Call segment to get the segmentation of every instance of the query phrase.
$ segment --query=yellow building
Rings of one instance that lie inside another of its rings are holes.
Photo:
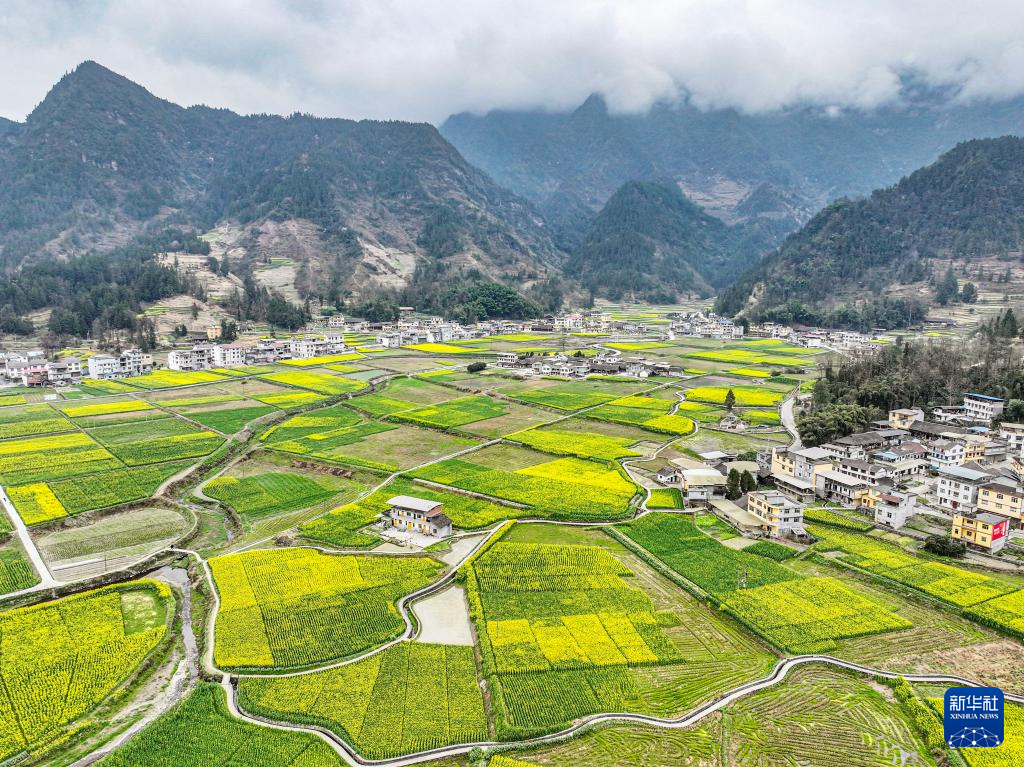
[[[990,513],[980,513],[972,516],[958,514],[954,515],[951,536],[954,540],[961,540],[968,544],[973,545],[993,553],[1002,549],[1006,542],[1008,535],[1009,520],[1004,517]]]
[[[801,526],[803,521],[802,507],[776,491],[756,491],[748,494],[747,501],[747,511],[758,520],[761,531],[776,537]]]
[[[918,409],[898,409],[889,411],[888,418],[889,424],[891,428],[905,430],[909,429],[912,423],[919,420],[923,420],[924,415],[922,410]]]
[[[999,482],[992,482],[980,487],[978,492],[977,509],[980,511],[993,513],[1018,520],[1024,519],[1024,489],[1018,486]]]

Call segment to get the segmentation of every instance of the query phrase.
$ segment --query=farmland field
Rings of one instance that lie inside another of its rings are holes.
[[[82,475],[120,467],[120,463],[112,453],[81,431],[61,434],[13,439],[0,442],[0,484],[13,485]]]
[[[350,401],[351,405],[375,416],[385,416],[404,411],[417,409],[425,405],[435,405],[461,396],[454,390],[432,384],[417,378],[397,378],[391,381],[380,391],[358,396]]]
[[[30,587],[38,583],[39,579],[20,547],[12,541],[0,544],[0,595]]]
[[[328,745],[313,735],[283,732],[240,721],[232,716],[227,709],[224,690],[218,684],[203,682],[184,700],[140,734],[130,740],[126,746],[98,763],[101,767],[178,767],[183,764],[183,753],[195,764],[207,767],[230,767],[243,764],[258,764],[262,767],[340,767],[343,763]]]
[[[301,667],[347,657],[381,643],[399,633],[404,626],[393,603],[401,596],[424,586],[438,576],[441,565],[426,557],[334,556],[309,549],[285,549],[273,551],[253,551],[214,558],[210,562],[222,603],[216,619],[215,661],[223,668],[278,668]]]
[[[487,723],[471,647],[404,643],[351,665],[291,678],[244,679],[240,688],[240,700],[243,708],[274,719],[314,723],[326,727],[351,743],[369,758],[384,758],[450,744],[479,741],[488,739]]]
[[[56,412],[49,405],[30,405],[23,408],[12,408],[0,410],[0,439],[7,439],[17,437],[58,432],[74,429],[74,425],[66,418]]]
[[[191,464],[187,462],[170,462],[157,465],[126,469],[120,469],[46,483],[36,483],[8,488],[8,494],[24,521],[30,525],[66,516],[122,504],[149,497],[164,480]]]
[[[329,499],[337,492],[333,489],[320,484],[314,479],[305,475],[286,472],[268,472],[247,477],[220,476],[207,483],[203,489],[204,493],[229,505],[244,519],[253,520],[268,515],[308,507]]]
[[[627,396],[609,402],[586,413],[586,417],[594,419],[633,425],[650,431],[679,436],[687,434],[694,430],[694,422],[686,416],[671,413],[676,401],[656,397],[644,396]]]
[[[499,417],[507,413],[503,403],[482,395],[450,400],[442,403],[399,412],[392,415],[395,419],[423,425],[444,428],[458,427],[478,421]]]
[[[158,389],[199,384],[219,382],[227,380],[226,376],[204,371],[175,371],[163,369],[154,371],[146,375],[133,377],[129,379],[131,386],[149,389]],[[89,384],[92,385],[96,382],[90,380]]]
[[[537,515],[558,519],[587,519],[620,518],[626,514],[628,505],[636,490],[635,485],[616,469],[603,464],[571,457],[555,459],[526,449],[504,449],[485,448],[460,458],[446,460],[412,471],[410,475],[426,480],[530,506]],[[489,458],[502,457],[499,465],[490,465]]]
[[[541,382],[527,381],[527,385],[517,384],[502,387],[499,392],[504,395],[530,404],[539,405],[566,411],[574,411],[602,404],[634,392],[641,388],[650,388],[650,384],[635,384],[599,383],[582,381],[560,382],[546,380]]]
[[[556,427],[542,429],[531,429],[510,435],[508,439],[543,452],[612,461],[621,458],[641,455],[642,453],[632,448],[636,441],[626,438],[607,436],[601,434],[563,430]]]
[[[761,387],[739,385],[730,387],[722,386],[702,386],[689,389],[685,392],[687,399],[693,401],[717,404],[723,404],[729,391],[734,393],[736,406],[756,406],[760,407],[777,405],[784,398],[782,393]]]
[[[89,712],[128,678],[165,636],[170,594],[168,587],[149,580],[105,588],[30,607],[0,612],[0,634],[4,639],[4,651],[0,665],[0,677],[6,694],[0,701],[0,758],[5,760],[23,751],[40,755],[73,727],[86,724]],[[54,700],[63,702],[55,707]]]
[[[613,555],[614,541],[572,532],[563,535],[547,526],[523,526],[527,540],[537,534],[579,542],[524,543],[518,527],[476,557],[467,576],[467,594],[481,647],[485,672],[498,696],[495,707],[497,732],[507,738],[556,729],[576,718],[599,711],[638,710],[666,713],[690,705],[730,680],[761,672],[765,658],[756,646],[673,590],[639,564],[634,571]]]
[[[387,500],[398,495],[407,495],[444,503],[443,511],[452,521],[454,526],[463,529],[476,529],[489,526],[503,520],[526,515],[524,510],[457,493],[444,491],[435,487],[428,487],[400,477],[369,496],[356,502],[339,508],[302,526],[301,531],[306,538],[343,547],[353,547],[371,545],[377,542],[376,538],[355,532],[377,518],[388,508]]]
[[[159,546],[180,537],[189,529],[191,522],[179,509],[157,508],[135,508],[102,516],[84,525],[55,530],[36,537],[36,544],[52,571],[59,565],[62,577],[67,577],[67,570],[78,561],[88,564],[74,567],[75,574],[83,573],[92,574],[93,570],[105,571],[107,565],[122,566],[132,559],[146,555]]]
[[[309,390],[323,395],[334,396],[359,391],[367,386],[364,382],[324,373],[320,373],[296,370],[268,374],[261,376],[263,380]]]
[[[784,651],[799,654],[832,650],[840,640],[910,628],[912,624],[900,616],[887,605],[832,578],[806,577],[777,563],[772,559],[727,548],[700,531],[689,518],[677,515],[649,515],[621,527],[623,533],[675,571],[707,593],[727,611]]]
[[[214,432],[203,430],[178,418],[169,417],[157,420],[113,426],[96,427],[89,430],[91,435],[128,466],[134,466],[207,455],[223,444],[223,438]]]
[[[911,721],[893,701],[865,680],[823,667],[798,668],[781,684],[732,704],[694,727],[676,730],[619,725],[602,729],[554,746],[515,755],[527,764],[540,766],[619,767],[626,764],[641,767],[710,767],[814,765],[824,767],[841,764],[851,767],[930,767],[934,763]]]

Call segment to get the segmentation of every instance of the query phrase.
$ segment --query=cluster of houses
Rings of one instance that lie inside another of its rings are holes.
[[[307,359],[329,355],[342,354],[355,351],[354,347],[347,347],[342,333],[330,332],[322,335],[301,335],[285,339],[263,338],[253,343],[245,344],[240,343],[220,344],[205,343],[194,345],[190,350],[173,350],[167,356],[167,367],[172,370],[191,371],[256,364],[264,364],[289,359]]]
[[[639,378],[646,378],[653,375],[671,375],[676,373],[667,362],[650,360],[640,357],[627,357],[611,354],[601,354],[595,357],[574,356],[563,354],[535,356],[529,352],[498,352],[496,363],[498,367],[523,371],[542,376],[554,375],[572,378],[582,378],[592,374],[601,375],[629,376]]]
[[[152,371],[154,364],[152,356],[135,349],[129,349],[116,354],[96,354],[89,357],[85,363],[78,357],[64,356],[50,361],[41,350],[22,352],[0,353],[0,360],[3,364],[3,377],[7,382],[23,386],[68,386],[80,384],[84,377],[99,379],[119,378],[141,375]]]
[[[742,325],[735,323],[729,318],[722,317],[712,312],[693,312],[689,313],[678,313],[669,315],[670,322],[669,329],[670,334],[679,336],[733,340],[742,338],[744,334],[744,329]]]
[[[805,539],[803,509],[829,502],[869,515],[877,525],[895,529],[903,528],[911,517],[920,512],[919,498],[926,498],[930,515],[950,524],[952,537],[991,554],[999,551],[1007,544],[1010,530],[1024,523],[1024,424],[992,423],[1002,412],[1005,401],[988,395],[968,393],[956,409],[958,424],[927,419],[921,409],[895,409],[865,432],[852,434],[815,447],[777,447],[758,453],[756,462],[748,465],[725,453],[701,453],[705,468],[685,468],[667,460],[654,477],[663,485],[679,487],[686,503],[710,506],[743,530],[781,537]],[[731,468],[757,474],[760,488],[769,483],[773,487],[750,492],[736,504],[726,499],[726,476]],[[955,409],[942,408],[943,415]]]

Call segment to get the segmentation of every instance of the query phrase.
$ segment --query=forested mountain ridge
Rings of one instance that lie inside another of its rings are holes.
[[[543,285],[549,269],[565,258],[549,238],[541,219],[528,202],[501,188],[468,162],[429,124],[237,114],[201,106],[186,109],[158,98],[141,87],[93,62],[85,62],[56,85],[23,124],[0,124],[0,265],[9,269],[49,254],[64,257],[126,245],[143,233],[171,225],[199,231],[223,224],[257,262],[284,222],[293,222],[291,250],[300,258],[300,293],[332,289],[357,296],[416,287],[424,272],[514,283],[518,286]]]
[[[758,244],[737,227],[730,227],[693,204],[674,185],[632,181],[626,183],[612,196],[593,220],[581,245],[575,249],[566,267],[566,273],[579,279],[591,294],[616,300],[629,296],[657,303],[671,303],[682,294],[712,295],[716,289],[728,284],[745,268],[756,262],[759,253]]]
[[[690,104],[659,104],[644,114],[610,114],[600,96],[593,96],[574,112],[495,111],[482,115],[464,113],[450,116],[440,130],[470,162],[488,172],[497,182],[533,200],[569,245],[585,233],[585,223],[626,180],[672,180],[692,201],[731,224],[739,220],[755,223],[778,242],[829,202],[843,196],[868,194],[931,162],[961,140],[1024,133],[1024,98],[997,103],[958,103],[943,95],[916,89],[896,105],[868,111],[800,107],[768,114],[743,114],[730,109],[704,110]]]
[[[889,286],[922,280],[931,273],[930,258],[970,258],[979,256],[1017,254],[1024,249],[1024,139],[1008,136],[963,142],[931,164],[911,174],[893,186],[876,191],[863,200],[839,200],[826,208],[718,297],[718,309],[731,315],[740,312],[752,317],[777,316],[781,306],[789,313],[804,305],[811,315],[872,293],[869,284]]]

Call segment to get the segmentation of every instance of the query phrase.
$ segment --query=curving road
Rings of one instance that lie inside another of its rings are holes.
[[[227,696],[229,710],[235,716],[252,723],[277,729],[315,734],[329,744],[351,767],[403,767],[437,759],[467,754],[474,749],[513,745],[526,749],[558,742],[598,723],[611,722],[645,725],[665,729],[680,729],[689,727],[736,701],[782,682],[792,669],[814,663],[833,666],[868,675],[892,678],[902,676],[910,682],[979,686],[978,682],[957,676],[936,674],[901,674],[858,664],[826,655],[804,655],[781,660],[767,677],[740,685],[680,717],[666,718],[627,712],[596,714],[578,720],[571,726],[559,732],[524,740],[508,742],[487,741],[462,744],[426,750],[395,758],[378,760],[365,759],[346,741],[328,729],[316,725],[304,726],[276,722],[244,711],[238,706],[237,685],[226,676],[221,679]],[[1024,705],[1024,695],[1005,693],[1006,699]]]

